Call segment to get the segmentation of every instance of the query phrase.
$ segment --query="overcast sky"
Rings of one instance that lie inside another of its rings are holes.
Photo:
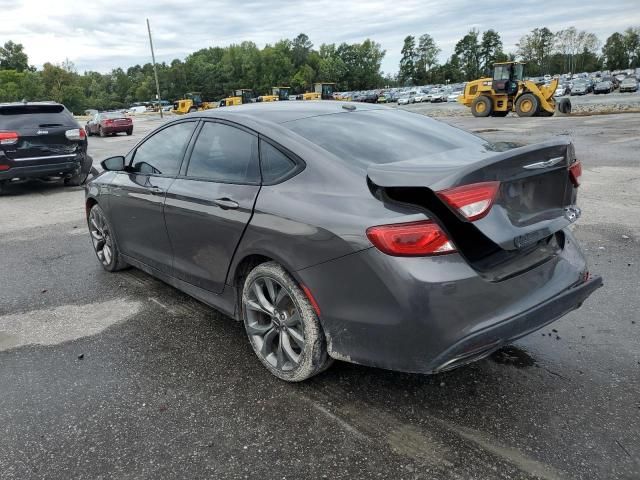
[[[0,0],[0,45],[9,39],[24,44],[31,63],[39,67],[46,62],[60,63],[67,58],[74,62],[79,71],[94,70],[105,72],[117,67],[125,67],[150,61],[145,20],[148,16],[152,25],[157,60],[167,62],[208,46],[222,46],[250,39],[260,47],[283,38],[292,38],[301,32],[306,33],[317,48],[322,43],[360,42],[368,37],[380,43],[386,52],[382,70],[389,73],[397,72],[403,40],[406,35],[431,34],[443,51],[440,57],[443,61],[451,54],[455,44],[470,28],[497,30],[502,36],[506,51],[512,51],[521,36],[536,27],[546,26],[554,31],[571,26],[596,33],[602,42],[612,33],[632,25],[640,26],[640,0],[510,0],[398,0],[394,1],[358,0],[337,1],[319,0],[266,0],[262,1],[222,0],[128,0]]]

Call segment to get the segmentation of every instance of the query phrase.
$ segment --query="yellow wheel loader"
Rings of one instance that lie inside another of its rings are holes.
[[[557,111],[566,114],[571,113],[571,104],[569,99],[563,98],[557,103],[553,96],[558,85],[558,78],[554,79],[547,85],[524,79],[524,63],[519,62],[494,63],[493,78],[483,78],[467,83],[462,95],[458,97],[458,101],[471,109],[473,115],[477,117],[504,117],[510,112],[514,112],[520,117],[543,116],[552,116]]]
[[[335,90],[335,83],[320,82],[314,84],[314,92],[305,93],[301,96],[303,100],[333,100],[333,94]]]
[[[203,102],[200,92],[191,92],[185,94],[185,99],[176,100],[173,104],[172,112],[179,114],[183,114],[215,108],[214,102]]]
[[[253,102],[253,90],[249,89],[237,89],[232,96],[222,99],[219,103],[218,107],[232,106],[245,104]]]
[[[257,101],[262,102],[284,101],[289,100],[289,93],[290,87],[272,87],[272,95],[265,95],[258,97]]]

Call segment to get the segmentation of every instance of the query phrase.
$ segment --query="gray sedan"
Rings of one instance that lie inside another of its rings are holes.
[[[581,214],[575,202],[582,170],[571,143],[564,139],[509,150],[418,114],[384,107],[331,101],[257,104],[194,113],[159,127],[125,155],[103,160],[104,172],[86,186],[86,210],[90,234],[99,263],[109,272],[135,266],[244,323],[248,339],[261,363],[274,375],[288,381],[302,381],[328,368],[334,359],[400,371],[436,373],[474,361],[578,308],[603,281],[590,273],[569,227]]]

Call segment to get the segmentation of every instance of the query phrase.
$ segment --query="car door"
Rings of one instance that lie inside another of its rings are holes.
[[[156,132],[141,143],[130,154],[129,171],[118,173],[110,184],[109,209],[109,219],[115,232],[119,248],[123,253],[165,273],[171,273],[172,251],[165,225],[163,211],[166,193],[179,172],[186,150],[198,121],[194,120],[172,124]]]
[[[179,177],[172,183],[167,194],[165,209],[165,218],[168,234],[174,250],[174,271],[177,278],[212,292],[219,293],[223,290],[228,269],[236,248],[253,213],[254,204],[260,188],[260,175],[257,136],[249,131],[220,121],[204,121],[192,149],[188,163],[184,167]]]

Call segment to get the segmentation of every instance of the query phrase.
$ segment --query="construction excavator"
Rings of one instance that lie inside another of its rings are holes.
[[[257,101],[262,102],[284,101],[289,100],[289,95],[290,87],[274,86],[276,87],[272,87],[272,95],[265,95],[258,97]]]
[[[173,112],[179,114],[183,114],[210,109],[216,106],[211,102],[207,102],[203,101],[200,92],[191,92],[185,94],[185,98],[177,100],[173,103]]]
[[[302,94],[302,100],[333,100],[333,92],[334,94],[336,84],[327,82],[319,82],[314,84],[314,91]]]
[[[556,111],[568,115],[571,111],[571,104],[569,98],[563,98],[556,102],[554,94],[558,85],[558,79],[552,79],[549,84],[539,83],[524,78],[524,62],[502,62],[493,64],[493,78],[487,77],[472,81],[466,84],[463,94],[458,97],[458,101],[471,109],[472,113],[475,117],[503,117],[514,111],[519,117],[544,116],[552,116]]]
[[[249,89],[237,89],[232,96],[224,98],[220,100],[218,106],[221,107],[229,106],[240,105],[253,102],[253,90]]]

